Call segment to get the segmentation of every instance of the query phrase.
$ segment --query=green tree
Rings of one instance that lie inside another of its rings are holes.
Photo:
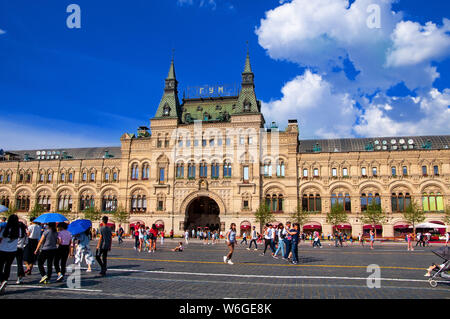
[[[262,233],[263,227],[266,223],[268,223],[272,222],[274,218],[272,213],[269,208],[265,203],[262,203],[259,207],[255,213],[255,221],[259,223],[260,225],[260,233]]]
[[[122,206],[119,206],[116,210],[112,212],[113,217],[114,221],[120,224],[128,222],[130,215]]]
[[[412,224],[413,228],[413,232],[415,235],[415,225],[424,221],[425,219],[425,214],[421,207],[415,202],[413,200],[411,203],[406,209],[403,213],[403,216],[406,222]]]
[[[28,217],[31,218],[36,218],[43,214],[45,212],[42,206],[37,203],[36,202],[32,210],[29,212]]]
[[[385,214],[382,209],[380,204],[378,204],[374,201],[372,201],[372,203],[368,205],[366,210],[362,212],[362,216],[361,219],[364,223],[372,225],[376,225],[381,224],[385,221],[386,217]],[[376,237],[376,233],[375,231],[375,235]]]
[[[83,211],[84,218],[87,219],[91,220],[93,222],[98,221],[100,220],[102,216],[102,212],[98,210],[95,209],[95,207],[90,207],[84,210]]]
[[[303,210],[302,206],[300,205],[298,205],[297,210],[292,213],[291,216],[293,224],[294,223],[298,223],[300,226],[300,230],[310,219],[310,215],[313,213],[306,211],[308,210]]]
[[[332,204],[331,211],[327,213],[326,219],[327,223],[328,223],[335,227],[340,224],[347,223],[348,221],[348,216],[342,204],[337,203],[333,205]]]

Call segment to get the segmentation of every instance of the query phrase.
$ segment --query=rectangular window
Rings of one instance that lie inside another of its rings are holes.
[[[214,146],[215,142],[214,144],[214,139],[210,139],[209,144],[210,146]]]
[[[178,145],[179,147],[183,147],[183,141],[181,140],[179,140]]]
[[[194,140],[194,146],[197,147],[198,145],[198,140]]]
[[[218,146],[222,146],[222,141],[223,143],[222,139],[218,139]]]
[[[365,167],[362,167],[361,170],[361,175],[363,176],[367,176],[367,172]]]
[[[249,204],[248,200],[244,200],[243,203],[243,207],[244,209],[248,209],[249,208]]]
[[[373,176],[377,176],[377,167],[373,167],[372,170],[372,172]]]
[[[253,140],[252,137],[249,137],[248,142],[249,145],[251,145]]]
[[[164,210],[163,209],[163,201],[159,200],[158,203],[158,208],[156,208],[160,211]]]
[[[249,168],[248,166],[244,166],[243,169],[243,179],[244,181],[248,181],[249,179]]]
[[[403,173],[403,175],[406,176],[408,172],[407,171],[407,167],[405,166],[402,167]]]
[[[332,176],[335,177],[337,176],[337,169],[336,168],[332,168]]]
[[[434,171],[434,175],[439,175],[439,170],[438,166],[435,166],[433,167]]]
[[[319,175],[319,171],[316,167],[314,170],[314,176],[318,177]]]
[[[303,177],[308,177],[308,169],[303,169]]]
[[[427,167],[426,166],[422,166],[422,173],[425,177],[427,174]]]
[[[392,176],[396,176],[396,168],[394,165],[391,169]]]
[[[240,140],[240,145],[244,145],[244,138],[242,137],[240,137],[239,142]]]
[[[164,182],[165,178],[164,173],[165,173],[165,169],[164,168],[160,168],[159,171],[159,180],[160,182]]]
[[[230,138],[226,138],[226,145],[230,145],[231,143],[231,139]]]
[[[207,144],[206,140],[202,140],[202,146],[206,146]]]
[[[343,176],[348,176],[348,169],[347,168],[343,168]]]
[[[189,140],[186,141],[186,146],[189,147],[190,147],[191,143],[191,141]]]

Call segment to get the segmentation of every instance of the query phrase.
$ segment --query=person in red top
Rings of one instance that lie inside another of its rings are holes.
[[[174,234],[173,229],[170,231],[170,238],[173,239]]]
[[[165,235],[164,230],[161,230],[160,233],[160,244],[163,245],[164,241],[164,237]]]
[[[151,229],[150,230],[150,234],[151,243],[150,248],[151,246],[151,252],[155,252],[156,248],[156,243],[158,232],[158,231],[155,224],[153,224]]]
[[[140,224],[139,222],[135,224],[134,233],[135,241],[135,245],[134,249],[137,250],[139,246],[139,232]]]

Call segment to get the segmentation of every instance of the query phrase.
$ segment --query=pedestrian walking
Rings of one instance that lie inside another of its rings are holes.
[[[359,233],[358,238],[358,240],[362,247],[363,245],[364,247],[364,236]]]
[[[160,244],[163,245],[164,243],[164,237],[165,235],[164,230],[161,230],[160,233]]]
[[[58,234],[55,222],[49,222],[47,228],[42,235],[35,252],[36,256],[39,252],[38,261],[38,266],[41,277],[40,283],[48,284],[52,275],[54,259],[56,255],[58,242]],[[45,270],[44,265],[45,261],[47,264],[47,270]]]
[[[257,250],[257,243],[258,235],[259,235],[256,230],[256,228],[257,227],[253,226],[253,230],[251,232],[251,239],[249,247],[248,246],[247,250],[250,250],[252,246],[253,242],[255,246],[254,250]]]
[[[170,234],[170,238],[173,239],[174,233],[173,229],[171,229]]]
[[[291,228],[291,222],[287,221],[286,224],[285,230],[286,232],[286,237],[284,238],[285,248],[286,250],[283,259],[288,260],[289,256],[290,252],[291,254],[292,242],[292,236],[289,232],[289,231]]]
[[[91,250],[90,249],[89,244],[90,240],[89,237],[90,229],[89,229],[84,232],[76,235],[74,237],[77,241],[77,243],[75,255],[75,259],[74,263],[80,265],[83,259],[84,258],[88,268],[86,272],[91,272],[93,268],[91,268],[95,261],[94,257]]]
[[[156,243],[158,231],[155,224],[152,224],[152,226],[150,230],[150,234],[151,248],[150,246],[151,252],[155,252],[156,250]]]
[[[233,254],[236,241],[236,225],[235,223],[231,223],[230,228],[226,235],[226,243],[229,249],[229,253],[227,254],[228,255],[223,257],[224,262],[229,264],[232,265],[233,263],[231,260]]]
[[[68,256],[69,258],[70,248],[72,243],[72,239],[71,232],[67,231],[68,225],[67,223],[59,223],[57,228],[58,230],[58,237],[59,245],[55,256],[54,263],[55,271],[58,275],[56,280],[57,282],[61,281],[64,277],[66,273],[66,267]]]
[[[375,249],[373,247],[375,239],[375,234],[374,229],[371,229],[370,232],[370,248],[371,250]]]
[[[414,249],[412,245],[413,235],[414,234],[408,233],[406,238],[407,238],[408,247],[407,250],[410,251],[414,251]]]
[[[292,254],[292,263],[294,264],[298,264],[298,253],[299,233],[299,228],[300,228],[298,223],[294,223],[293,226],[294,228],[289,230],[288,232],[292,237],[292,248],[291,246]]]
[[[139,222],[135,224],[135,228],[134,229],[133,234],[135,241],[134,249],[137,250],[139,249],[139,234],[140,224]]]
[[[25,275],[31,275],[32,269],[36,261],[37,257],[34,253],[42,234],[42,228],[40,224],[34,222],[34,216],[30,220],[31,224],[28,228],[27,231],[28,243],[25,247],[24,252],[24,256],[23,258],[26,266]]]
[[[243,242],[245,242],[245,245],[248,245],[247,239],[247,235],[245,231],[243,234],[243,236],[242,240],[240,244],[242,245]]]
[[[16,284],[21,284],[24,277],[25,277],[25,273],[23,265],[24,248],[26,247],[28,241],[28,237],[26,231],[26,227],[23,223],[19,221],[20,233],[25,234],[23,237],[19,237],[17,244],[16,260],[17,266],[17,278]]]
[[[123,243],[123,240],[124,230],[121,225],[120,223],[116,234],[118,238],[118,243],[119,245]]]
[[[18,216],[15,214],[11,214],[8,218],[7,222],[0,223],[0,294],[4,294],[10,274],[11,266],[13,261],[16,256],[19,238],[25,237],[25,231],[20,227]]]
[[[107,253],[111,250],[112,240],[112,233],[111,228],[107,226],[108,220],[108,216],[103,216],[102,221],[103,225],[100,229],[100,237],[97,244],[96,249],[96,259],[99,264],[101,268],[100,275],[102,276],[106,276],[107,266]]]
[[[276,234],[278,238],[278,246],[274,254],[273,253],[273,258],[278,259],[278,257],[277,256],[279,251],[281,250],[281,256],[284,257],[285,253],[285,244],[284,240],[287,234],[287,233],[282,223],[281,222],[278,226],[278,228]]]
[[[143,225],[141,225],[138,231],[139,241],[139,252],[141,252],[143,248],[144,242],[145,230],[145,226]]]
[[[189,236],[189,232],[186,230],[184,235],[185,239],[185,243],[188,244],[189,242],[188,243]]]
[[[264,256],[267,249],[271,244],[271,231],[269,230],[271,227],[271,225],[267,224],[266,225],[264,228],[264,250],[261,256]]]
[[[320,236],[318,231],[314,231],[313,236],[313,247],[318,247],[322,248],[322,246],[320,240]]]

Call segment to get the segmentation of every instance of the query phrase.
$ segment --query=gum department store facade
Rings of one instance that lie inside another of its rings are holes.
[[[398,236],[407,226],[400,213],[413,199],[426,210],[426,221],[444,223],[443,210],[450,205],[450,136],[394,137],[318,140],[299,140],[299,128],[296,120],[289,120],[287,128],[283,132],[274,127],[267,129],[254,89],[254,77],[247,54],[240,91],[232,96],[199,97],[179,100],[173,60],[166,80],[163,95],[155,116],[150,122],[151,135],[146,127],[140,127],[137,135],[125,133],[121,138],[121,147],[82,148],[50,150],[6,151],[0,158],[0,204],[16,208],[22,220],[27,221],[28,212],[38,203],[47,211],[72,210],[72,216],[93,205],[107,213],[121,206],[130,212],[129,223],[124,224],[126,231],[138,221],[150,226],[154,223],[168,231],[173,230],[177,234],[197,226],[219,227],[225,231],[233,221],[242,231],[255,224],[254,213],[262,201],[266,202],[274,213],[275,221],[285,223],[299,204],[313,213],[304,230],[321,229],[326,235],[333,230],[326,222],[326,214],[334,202],[343,203],[349,215],[349,224],[339,226],[356,236],[371,226],[361,223],[361,212],[370,200],[380,202],[388,220],[376,230],[386,237]],[[224,87],[215,87],[219,94]]]

